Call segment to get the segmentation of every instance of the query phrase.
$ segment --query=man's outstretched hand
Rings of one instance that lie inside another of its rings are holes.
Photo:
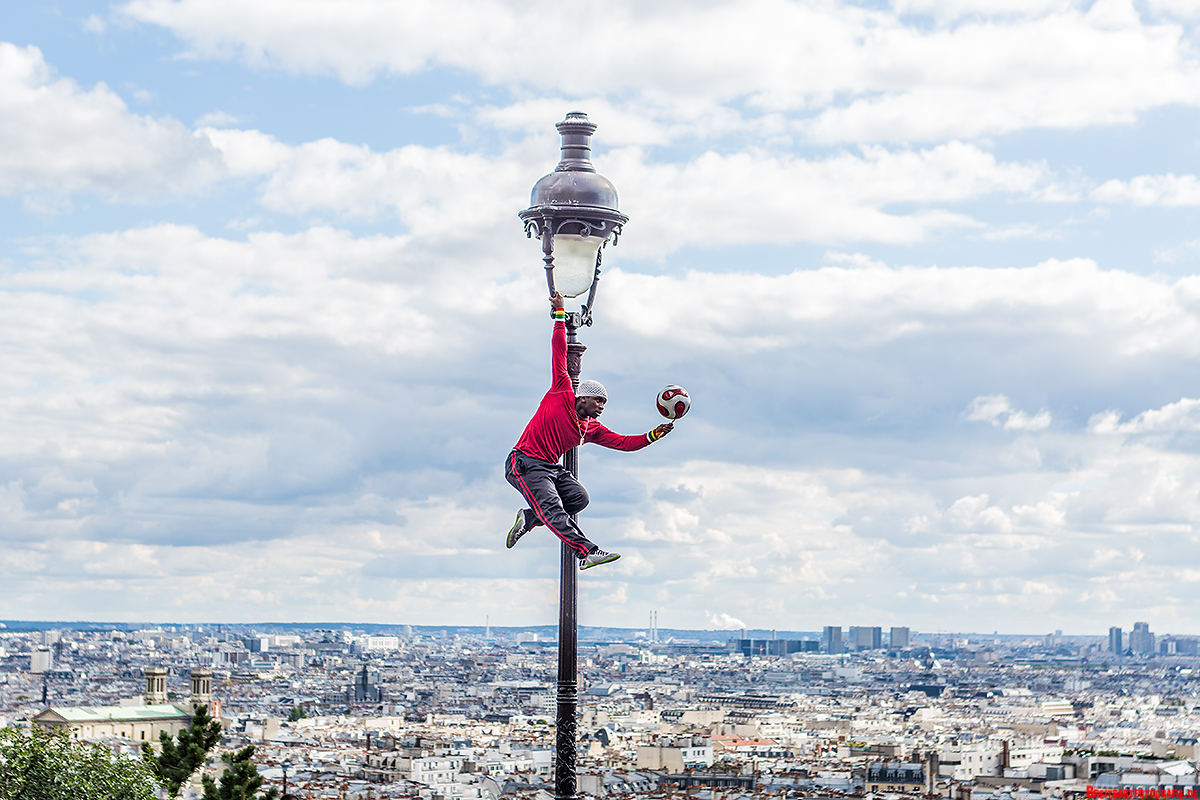
[[[559,310],[565,308],[565,303],[564,299],[560,293],[556,292],[550,299],[552,310]]]
[[[653,430],[652,440],[656,441],[664,436],[673,430],[673,422],[665,423],[658,426]]]

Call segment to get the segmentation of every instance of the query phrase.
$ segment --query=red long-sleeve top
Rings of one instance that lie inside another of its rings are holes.
[[[646,435],[625,436],[615,433],[594,419],[580,419],[575,408],[576,397],[567,369],[566,359],[567,351],[565,324],[560,320],[555,322],[552,337],[552,384],[514,448],[528,456],[549,462],[557,462],[568,449],[589,442],[593,442],[610,449],[632,451],[646,447],[650,442]]]

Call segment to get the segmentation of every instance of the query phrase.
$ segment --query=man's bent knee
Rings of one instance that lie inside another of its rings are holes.
[[[574,514],[583,510],[589,505],[590,499],[587,492],[580,486],[578,490],[574,490],[568,493],[564,497],[560,494],[565,510],[569,513]]]

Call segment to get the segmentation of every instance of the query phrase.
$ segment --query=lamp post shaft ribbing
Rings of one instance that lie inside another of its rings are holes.
[[[565,544],[561,544],[560,589],[555,759],[555,800],[576,800],[577,792],[577,718],[578,696],[577,663],[577,555]],[[567,327],[567,369],[574,389],[578,389],[582,357],[586,347],[577,340],[574,320],[569,320]],[[563,464],[574,477],[578,478],[578,447],[573,447],[563,455]]]

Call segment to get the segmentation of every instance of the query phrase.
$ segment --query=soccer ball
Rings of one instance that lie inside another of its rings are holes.
[[[687,391],[683,387],[676,385],[668,385],[659,392],[656,399],[656,405],[659,412],[663,417],[673,420],[683,417],[690,408],[690,398]]]

